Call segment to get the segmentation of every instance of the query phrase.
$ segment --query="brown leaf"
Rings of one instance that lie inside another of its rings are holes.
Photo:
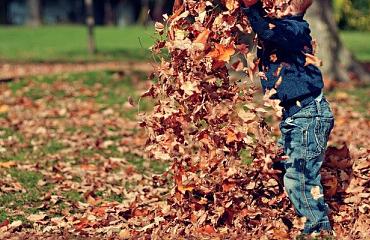
[[[43,220],[47,217],[47,214],[43,213],[39,214],[31,214],[31,215],[27,217],[27,220],[34,222],[37,222]]]

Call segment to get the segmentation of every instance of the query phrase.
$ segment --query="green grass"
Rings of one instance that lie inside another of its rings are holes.
[[[366,61],[369,62],[370,60],[370,32],[349,31],[342,31],[340,35],[345,45],[355,54],[356,58],[362,61]]]
[[[73,26],[44,26],[37,28],[6,26],[0,26],[0,61],[29,62],[51,61],[64,62],[122,60],[152,60],[148,48],[154,43],[154,39],[157,38],[152,27],[145,28],[140,26],[112,27],[96,27],[96,41],[98,52],[95,56],[90,56],[87,52],[87,39],[86,28],[83,26]],[[348,31],[341,31],[341,37],[348,48],[353,51],[356,57],[362,61],[370,61],[370,32]]]
[[[135,26],[119,27],[96,27],[96,42],[98,53],[94,56],[90,56],[87,52],[87,39],[86,28],[83,26],[44,26],[37,28],[0,26],[0,60],[23,62],[58,61],[58,62],[85,61],[127,60],[151,60],[151,56],[148,53],[148,48],[153,42],[154,32],[153,28],[147,28]]]
[[[14,178],[26,189],[26,192],[7,193],[0,195],[0,206],[8,208],[23,208],[26,204],[32,207],[24,208],[28,211],[32,211],[36,205],[40,203],[40,198],[42,197],[42,193],[47,190],[51,186],[44,186],[43,189],[37,186],[38,181],[42,179],[42,175],[39,173],[31,171],[27,171],[16,169],[11,169],[7,172]]]

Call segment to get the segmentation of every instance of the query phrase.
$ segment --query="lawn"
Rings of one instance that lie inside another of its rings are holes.
[[[341,33],[341,37],[344,42],[344,43],[355,55],[359,60],[369,62],[370,60],[370,32],[349,31],[344,31],[342,32]]]
[[[156,36],[152,27],[145,28],[139,26],[117,27],[96,27],[96,40],[98,52],[95,56],[90,56],[86,50],[87,44],[85,27],[81,26],[45,26],[38,28],[16,27],[6,27],[2,26],[0,29],[0,60],[7,61],[29,62],[48,61],[56,61],[60,62],[67,61],[96,61],[119,60],[151,60],[151,56],[148,53],[148,48],[153,42]],[[354,32],[346,31],[341,33],[341,36],[347,46],[353,51],[357,58],[363,61],[370,61],[370,32]]]
[[[137,113],[152,109],[152,103],[142,98],[138,106],[132,106],[127,99],[131,96],[134,103],[138,103],[140,91],[147,89],[147,82],[143,80],[143,73],[137,72],[130,76],[105,71],[78,74],[68,74],[22,79],[0,85],[0,220],[0,224],[6,220],[22,222],[23,226],[30,224],[30,215],[48,211],[48,217],[61,217],[67,214],[82,214],[86,209],[82,211],[76,210],[73,206],[90,202],[94,199],[99,201],[99,205],[104,202],[122,202],[126,191],[131,191],[136,186],[135,178],[149,172],[159,173],[164,171],[166,164],[153,161],[144,161],[144,156],[141,146],[146,141],[137,125]],[[88,189],[93,181],[107,181],[102,185],[98,184],[90,194]],[[53,200],[49,203],[45,203],[45,197]]]
[[[16,27],[6,27],[2,26],[0,29],[0,60],[16,61],[20,62],[39,61],[100,61],[123,59],[121,60],[150,60],[150,55],[148,55],[148,48],[152,43],[155,36],[152,28],[147,28],[135,26],[125,27],[96,27],[96,42],[98,53],[94,56],[90,56],[87,52],[87,38],[86,29],[82,26],[45,26],[38,28]]]
[[[67,239],[79,239],[75,235],[97,237],[104,240],[112,236],[117,236],[121,229],[130,228],[132,223],[126,220],[133,218],[129,205],[137,194],[146,192],[143,202],[164,201],[170,187],[159,185],[148,180],[152,173],[162,173],[169,164],[152,160],[142,150],[147,137],[137,123],[139,119],[137,102],[141,93],[148,88],[148,82],[144,80],[144,73],[139,72],[128,74],[117,72],[102,71],[96,72],[58,75],[26,78],[0,84],[0,227],[7,238],[16,234],[28,234],[33,239],[43,239],[48,233],[60,235],[73,234]],[[368,131],[357,131],[353,129],[365,129],[367,125],[366,115],[369,108],[369,102],[362,99],[369,94],[369,85],[361,89],[338,89],[328,95],[336,117],[336,127],[332,135],[331,146],[340,146],[351,138],[351,147],[358,149],[365,147],[368,136]],[[147,99],[140,99],[140,113],[153,109],[153,102]],[[145,213],[139,209],[132,213],[141,216]],[[130,95],[133,100],[134,106],[127,101]]]

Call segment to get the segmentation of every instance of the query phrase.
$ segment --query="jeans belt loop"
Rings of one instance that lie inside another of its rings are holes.
[[[315,99],[316,106],[318,115],[321,115],[322,111],[321,109],[321,105],[320,103],[323,98],[323,93],[321,90],[321,92]]]

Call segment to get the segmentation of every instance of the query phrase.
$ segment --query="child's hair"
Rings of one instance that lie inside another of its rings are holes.
[[[294,8],[295,9],[300,12],[303,13],[305,13],[308,8],[312,5],[313,1],[314,0],[291,0],[290,3]]]

